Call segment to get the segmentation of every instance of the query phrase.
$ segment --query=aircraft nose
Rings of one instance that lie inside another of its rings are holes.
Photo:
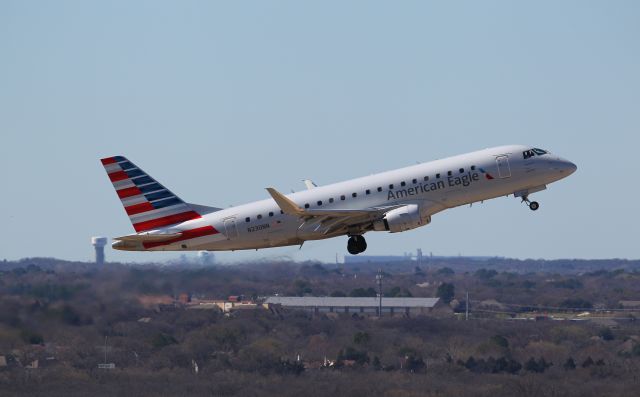
[[[566,171],[568,175],[572,174],[577,171],[577,165],[571,161],[565,160],[565,163]]]
[[[573,162],[560,158],[551,161],[551,168],[567,176],[573,174],[577,170],[577,166]]]

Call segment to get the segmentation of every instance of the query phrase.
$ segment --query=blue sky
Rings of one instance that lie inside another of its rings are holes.
[[[266,198],[266,185],[286,191],[303,189],[303,177],[324,184],[500,144],[523,143],[542,147],[578,163],[578,173],[535,196],[542,208],[534,214],[515,199],[506,198],[440,213],[428,227],[400,234],[370,233],[368,254],[401,253],[419,248],[440,255],[496,255],[523,258],[639,258],[637,200],[640,195],[637,154],[640,143],[640,3],[633,1],[556,1],[522,2],[503,1],[415,2],[332,1],[322,2],[270,1],[240,2],[176,1],[4,1],[0,2],[0,175],[3,191],[0,209],[0,258],[47,256],[82,260],[91,258],[90,235],[119,236],[133,231],[97,159],[116,154],[125,155],[187,201],[223,207]],[[281,257],[330,260],[345,253],[346,239],[339,238],[290,248],[218,254],[225,261]],[[141,261],[175,258],[177,254],[126,253],[107,251],[110,260]]]

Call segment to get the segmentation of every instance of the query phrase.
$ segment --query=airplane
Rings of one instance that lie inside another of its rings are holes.
[[[319,187],[312,180],[304,180],[306,190],[286,195],[271,187],[266,188],[271,198],[225,209],[188,203],[181,199],[123,156],[106,157],[101,161],[132,224],[136,233],[114,238],[113,249],[129,251],[212,251],[258,249],[296,245],[300,246],[307,241],[347,236],[347,251],[354,255],[364,252],[367,247],[365,233],[375,231],[397,233],[428,225],[434,215],[447,209],[509,195],[519,198],[534,211],[538,210],[539,202],[529,200],[530,195],[546,189],[547,185],[571,175],[577,168],[575,164],[540,148],[520,145],[511,145],[491,148]]]

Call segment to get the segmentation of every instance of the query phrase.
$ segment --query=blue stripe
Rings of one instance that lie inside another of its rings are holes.
[[[128,178],[133,178],[139,176],[145,175],[145,173],[139,169],[135,168],[124,172],[130,177]]]
[[[120,162],[128,160],[125,157],[121,156],[114,156],[113,158],[116,162]]]
[[[147,175],[144,176],[139,178],[138,178],[131,180],[138,186],[150,183],[155,182],[152,178]]]
[[[165,198],[171,197],[174,195],[171,193],[166,189],[164,190],[153,193],[148,194],[144,194],[148,201],[152,201]]]
[[[138,187],[139,189],[142,193],[147,193],[159,190],[164,189],[164,187],[158,183],[153,183],[144,186]]]
[[[127,170],[132,168],[136,168],[136,166],[130,162],[129,161],[126,161],[119,163],[120,167],[124,170]]]
[[[155,209],[158,209],[167,207],[178,204],[183,204],[182,200],[181,200],[176,197],[173,197],[168,199],[157,201],[152,203]]]

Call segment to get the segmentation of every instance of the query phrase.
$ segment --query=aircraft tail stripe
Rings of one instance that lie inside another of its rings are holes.
[[[143,222],[133,224],[134,228],[136,232],[140,232],[150,230],[183,222],[190,220],[197,219],[201,217],[197,212],[189,210],[185,212],[160,218],[158,218]]]
[[[138,186],[154,182],[157,182],[147,175],[137,178],[131,180],[134,184]]]
[[[149,193],[154,192],[160,190],[164,189],[163,188],[160,184],[156,183],[154,183],[150,184],[141,186],[138,186],[138,189],[143,193]]]
[[[184,204],[181,200],[175,197],[165,199],[152,202],[154,208],[158,209],[168,207],[175,205]]]
[[[130,215],[130,219],[134,224],[150,220],[167,216],[182,213],[191,209],[185,204],[181,204],[173,206],[157,209],[142,213],[133,215]]]
[[[133,168],[135,169],[129,169],[125,171],[124,171],[128,176],[130,178],[134,178],[139,176],[143,176],[145,175],[144,172],[137,168]]]
[[[141,190],[137,187],[133,186],[135,187],[130,187],[122,189],[116,191],[120,199],[127,198],[133,196],[142,194]]]
[[[160,246],[172,244],[178,242],[205,236],[218,234],[220,232],[212,226],[205,226],[199,228],[188,230],[182,231],[182,235],[176,238],[160,242],[147,242],[143,243],[144,248],[152,248]]]
[[[144,203],[137,204],[127,207],[125,207],[125,210],[129,216],[149,211],[155,209],[151,203],[147,202],[142,202]]]
[[[165,189],[161,190],[153,193],[145,194],[146,199],[150,201],[151,201],[172,197],[173,195],[172,193]]]
[[[125,172],[123,171],[118,171],[107,174],[112,182],[116,182],[128,179],[129,178]]]
[[[104,167],[108,174],[117,171],[121,170],[121,168],[117,163],[114,163],[110,164],[104,165]]]
[[[124,207],[126,207],[144,202],[147,202],[146,198],[142,195],[137,195],[139,196],[134,196],[121,199],[121,202]]]
[[[117,162],[114,156],[109,158],[105,158],[101,159],[102,164],[106,166],[106,165],[118,163]]]

